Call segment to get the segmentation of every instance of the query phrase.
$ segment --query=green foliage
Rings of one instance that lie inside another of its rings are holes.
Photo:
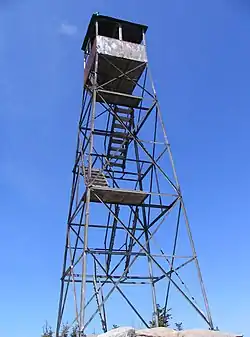
[[[71,330],[70,327],[68,324],[63,324],[60,333],[60,337],[79,337],[79,329],[78,325],[73,326]],[[47,321],[43,327],[43,335],[42,333],[41,337],[53,337],[54,335],[54,334],[52,330],[51,325],[50,327]]]
[[[158,318],[158,326],[161,327],[168,327],[170,326],[170,322],[169,322],[172,318],[172,314],[170,313],[171,309],[169,309],[165,310],[163,306],[163,309],[158,303],[157,305],[157,312],[153,314],[153,318],[152,321],[149,322],[149,326],[152,328],[157,326],[156,321],[157,323],[157,316]]]
[[[70,329],[68,324],[63,324],[61,331],[61,337],[69,337],[69,333]]]
[[[175,330],[180,331],[184,330],[183,329],[183,325],[182,324],[184,323],[180,322],[179,323],[175,323],[175,328],[176,326]]]
[[[156,322],[157,322],[156,318],[158,317],[158,326],[161,327],[170,327],[170,321],[172,318],[171,308],[166,310],[164,309],[166,308],[162,307],[158,304],[157,305],[157,312],[153,314],[153,319],[149,323],[150,328],[156,327],[157,326]],[[176,332],[177,331],[182,331],[183,329],[183,323],[181,322],[177,322],[175,323],[174,323]]]
[[[42,333],[41,337],[53,337],[53,332],[51,326],[50,327],[47,321],[46,321],[44,326],[43,327],[43,335]]]
[[[74,325],[76,326],[73,326],[70,334],[70,337],[78,337],[78,332],[79,330],[78,325]]]

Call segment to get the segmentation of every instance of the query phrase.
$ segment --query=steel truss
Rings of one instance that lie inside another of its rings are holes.
[[[157,304],[159,300],[158,285],[161,284],[161,293],[165,291],[163,304],[166,311],[169,307],[171,289],[176,290],[190,305],[207,324],[213,330],[213,325],[206,294],[190,228],[176,172],[157,97],[148,67],[148,61],[127,70],[120,69],[110,58],[96,52],[92,70],[88,73],[92,83],[85,81],[83,92],[82,106],[78,128],[78,134],[70,202],[62,275],[57,327],[57,336],[59,336],[62,323],[67,321],[71,325],[78,324],[80,332],[85,332],[93,321],[95,325],[98,316],[104,333],[109,328],[107,304],[114,293],[118,293],[144,325],[148,326],[147,316],[138,309],[134,298],[129,297],[124,289],[130,286],[147,287],[151,294],[151,306],[146,310],[149,314],[157,312]],[[190,293],[181,275],[181,271],[191,264],[195,266],[199,283],[203,301],[201,308]],[[133,95],[124,96],[129,105],[112,104],[109,96],[115,97],[119,96],[119,87],[110,95],[112,84],[124,81],[131,82],[134,88]],[[105,83],[98,84],[98,71],[101,64],[114,70],[116,76]],[[188,255],[178,255],[178,247],[182,246],[181,228],[185,228],[185,234],[188,239]],[[132,77],[139,67],[143,74],[138,78]],[[122,135],[115,129],[115,125],[121,130]],[[139,105],[134,104],[135,99],[139,99]],[[155,314],[156,325],[158,318]]]

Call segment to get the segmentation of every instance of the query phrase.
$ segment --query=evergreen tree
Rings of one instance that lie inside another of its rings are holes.
[[[41,337],[53,337],[53,332],[51,326],[50,327],[47,321],[46,321],[44,326],[43,327],[43,335],[42,333]]]
[[[68,324],[63,324],[61,331],[61,337],[69,337],[69,332],[70,328],[69,328]]]
[[[180,331],[184,330],[183,329],[182,323],[183,324],[182,322],[178,323],[175,323],[175,328],[176,326],[175,330]]]
[[[77,325],[76,325],[72,327],[72,331],[71,332],[70,337],[78,337],[78,330],[79,330]]]
[[[156,323],[156,317],[158,317],[159,327],[169,327],[170,325],[170,319],[172,319],[172,314],[170,313],[171,309],[168,309],[166,310],[163,308],[158,304],[157,305],[157,312],[153,314],[153,318],[152,321],[149,322],[149,326],[152,328],[157,326]]]

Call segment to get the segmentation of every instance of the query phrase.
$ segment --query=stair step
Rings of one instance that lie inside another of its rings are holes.
[[[127,133],[123,132],[124,133],[120,132],[114,132],[112,135],[112,137],[120,138],[124,138],[122,139],[126,138],[130,138],[130,137]]]
[[[121,124],[119,123],[114,123],[114,128],[117,128],[125,130],[127,129]]]
[[[110,147],[110,150],[113,151],[122,152],[126,152],[126,149],[121,147],[120,148],[118,147]]]
[[[98,186],[108,186],[108,184],[107,183],[103,181],[104,182],[97,182],[95,181],[94,180],[93,185]]]
[[[97,176],[102,177],[103,175],[103,173],[97,172],[93,172],[92,170],[91,175],[92,177],[96,177]]]
[[[114,155],[110,154],[109,157],[111,159],[119,159],[123,160],[126,158],[124,156],[118,155]]]
[[[95,175],[97,176],[93,176],[92,174],[91,179],[91,180],[100,181],[102,181],[106,179],[105,176],[101,175],[103,176],[100,175],[100,176]]]
[[[116,113],[124,113],[131,114],[133,111],[133,109],[118,108],[117,107]]]
[[[95,173],[100,173],[100,169],[92,168],[91,170],[92,174]],[[88,167],[85,167],[85,170],[88,171]]]
[[[104,181],[105,179],[105,177],[93,177],[92,175],[91,180],[94,181],[99,181],[97,182],[101,181]]]
[[[111,143],[117,144],[121,144],[124,143],[125,145],[124,139],[116,139],[112,138],[111,141]]]
[[[100,181],[107,179],[104,177],[106,176],[100,176],[94,175],[96,176],[92,175],[91,178],[91,180]]]
[[[125,165],[115,162],[110,162],[110,166],[114,166],[123,168],[124,166]]]
[[[100,169],[96,169],[92,168],[91,171],[90,184],[92,184],[96,186],[108,186],[108,183],[104,174]],[[88,176],[88,167],[85,167],[86,172],[86,176]]]
[[[127,117],[119,116],[120,119],[125,122],[130,122],[131,121],[131,117]]]

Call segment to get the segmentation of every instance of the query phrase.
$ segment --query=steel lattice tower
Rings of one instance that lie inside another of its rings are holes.
[[[82,48],[84,55],[84,83],[81,113],[78,128],[77,147],[73,169],[73,175],[61,285],[57,327],[57,337],[63,322],[78,325],[83,334],[93,320],[97,325],[96,316],[104,332],[108,329],[109,303],[113,296],[119,295],[144,324],[148,325],[147,315],[157,311],[157,304],[160,299],[166,311],[170,306],[171,294],[174,289],[181,295],[207,324],[213,330],[213,325],[207,299],[187,216],[156,94],[149,71],[145,40],[146,26],[95,14],[91,19]],[[202,300],[201,308],[190,293],[181,273],[189,265],[193,265],[196,270],[191,279],[197,278]],[[143,308],[138,308],[139,291],[142,291]],[[159,320],[155,315],[156,326]],[[128,286],[132,289],[128,294]],[[121,303],[118,310],[122,310]]]

